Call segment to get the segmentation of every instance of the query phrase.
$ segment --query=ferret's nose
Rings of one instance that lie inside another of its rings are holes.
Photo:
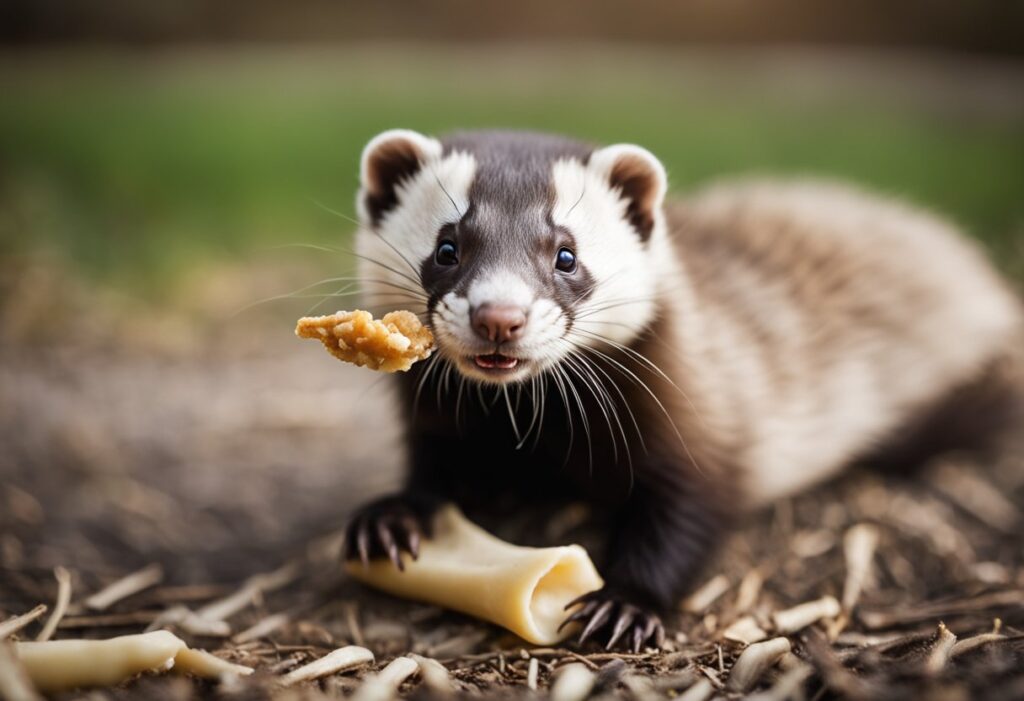
[[[520,338],[526,324],[526,312],[518,305],[484,303],[474,308],[471,313],[471,325],[478,336],[491,342],[502,343],[514,341]]]

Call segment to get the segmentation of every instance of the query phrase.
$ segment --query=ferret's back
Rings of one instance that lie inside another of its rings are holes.
[[[681,261],[693,284],[701,317],[700,323],[680,320],[683,347],[700,354],[718,379],[719,412],[731,412],[751,478],[751,493],[758,502],[787,493],[836,471],[949,390],[970,380],[1020,336],[1022,306],[976,246],[947,222],[912,206],[838,184],[807,181],[746,181],[713,186],[668,207],[669,228]]]

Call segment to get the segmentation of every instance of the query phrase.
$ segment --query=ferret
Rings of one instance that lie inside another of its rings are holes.
[[[1018,387],[1006,378],[1022,338],[1022,304],[976,247],[949,224],[927,212],[844,185],[813,181],[748,180],[715,185],[669,202],[664,165],[643,147],[624,144],[600,147],[553,135],[497,131],[465,132],[438,139],[401,129],[373,137],[362,154],[357,251],[367,303],[382,309],[406,308],[416,312],[436,336],[436,354],[398,379],[409,473],[402,489],[357,511],[346,532],[348,557],[388,557],[402,569],[401,552],[416,557],[435,508],[445,500],[487,511],[518,495],[521,504],[580,498],[607,517],[607,542],[599,566],[605,585],[568,605],[566,623],[580,625],[580,639],[634,648],[662,642],[660,614],[686,595],[739,513],[795,492],[864,461],[902,465],[974,440],[974,430],[1018,409]]]

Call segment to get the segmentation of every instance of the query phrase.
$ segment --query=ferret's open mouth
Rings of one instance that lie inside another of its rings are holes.
[[[500,371],[505,371],[514,369],[519,363],[520,359],[499,354],[484,354],[473,356],[477,366],[485,370]]]

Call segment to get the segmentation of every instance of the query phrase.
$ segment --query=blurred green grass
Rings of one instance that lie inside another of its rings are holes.
[[[360,148],[375,132],[398,125],[436,134],[450,129],[494,126],[554,130],[600,142],[633,141],[647,146],[665,160],[674,189],[684,189],[706,180],[749,171],[824,175],[846,178],[921,202],[949,215],[988,243],[1004,266],[1019,275],[1024,224],[1024,125],[1018,121],[954,116],[845,92],[840,85],[827,94],[798,98],[729,78],[688,82],[663,66],[595,65],[581,77],[585,63],[529,62],[519,67],[436,56],[375,61],[372,54],[349,58],[307,56],[283,61],[225,61],[216,56],[150,61],[118,57],[76,61],[74,57],[8,64],[0,72],[0,255],[42,247],[57,251],[93,277],[146,294],[164,290],[196,261],[236,260],[292,243],[345,245],[353,227],[316,203],[352,216]]]

